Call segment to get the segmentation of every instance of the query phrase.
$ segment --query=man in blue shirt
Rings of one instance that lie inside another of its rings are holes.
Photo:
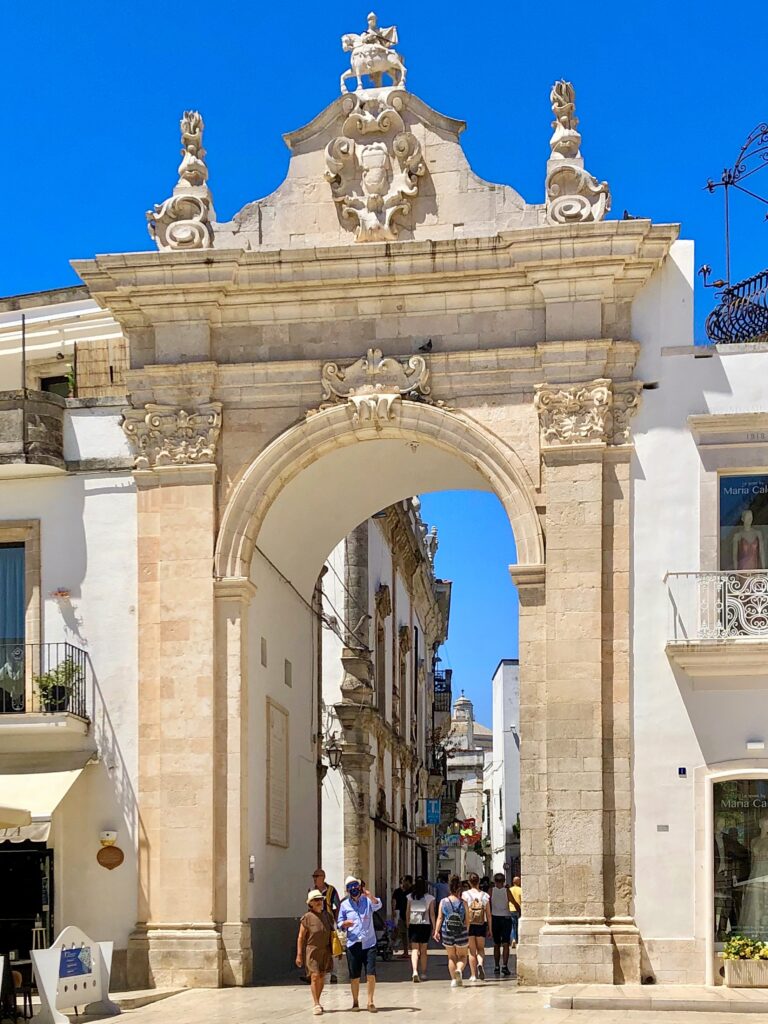
[[[342,901],[337,920],[337,927],[347,932],[347,944],[346,953],[353,1001],[352,1010],[359,1009],[359,992],[362,970],[365,966],[367,981],[367,1008],[369,1012],[376,1012],[374,997],[376,978],[376,938],[373,920],[374,913],[382,908],[382,903],[366,889],[359,879],[349,876],[345,883],[347,898]]]

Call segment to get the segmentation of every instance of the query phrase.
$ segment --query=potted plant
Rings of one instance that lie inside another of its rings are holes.
[[[768,987],[768,942],[739,935],[734,935],[725,943],[723,951],[725,985],[731,987]]]
[[[81,682],[83,675],[83,668],[70,656],[66,656],[60,664],[44,673],[34,677],[33,681],[39,695],[42,708],[47,713],[59,712],[68,710],[71,695],[76,686]]]

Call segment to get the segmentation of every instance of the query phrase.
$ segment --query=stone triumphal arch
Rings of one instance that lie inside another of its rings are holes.
[[[303,679],[309,675],[312,594],[318,572],[333,545],[367,515],[408,494],[451,487],[493,489],[509,514],[520,559],[510,570],[520,596],[522,848],[526,906],[518,972],[526,982],[638,980],[641,940],[633,919],[629,654],[629,540],[631,417],[641,398],[632,305],[665,260],[678,230],[644,220],[609,221],[610,190],[584,170],[571,85],[560,81],[552,91],[555,130],[548,154],[544,203],[528,205],[510,186],[485,183],[471,172],[458,139],[464,123],[445,117],[376,72],[375,86],[341,95],[305,127],[284,136],[291,155],[287,178],[271,196],[248,204],[229,223],[215,220],[199,114],[182,120],[183,159],[174,193],[147,216],[159,251],[102,256],[75,265],[94,297],[118,318],[131,346],[125,430],[134,447],[139,522],[141,898],[128,961],[134,984],[243,984],[249,980],[259,935],[288,936],[294,918],[280,894],[305,888],[311,861],[316,742]],[[265,797],[270,707],[285,714],[290,752],[281,805]],[[348,44],[365,75],[364,46],[392,51],[397,33]],[[343,738],[350,775],[366,761],[351,732]]]

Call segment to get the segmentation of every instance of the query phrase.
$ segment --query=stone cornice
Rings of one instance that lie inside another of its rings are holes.
[[[713,414],[695,414],[688,417],[687,422],[696,441],[702,445],[762,443],[768,440],[768,413],[754,411]]]
[[[645,219],[513,230],[493,237],[414,242],[271,251],[219,250],[103,255],[89,261],[72,261],[98,304],[109,308],[124,327],[204,319],[215,325],[281,321],[280,306],[289,302],[291,318],[303,307],[308,319],[317,319],[317,303],[340,298],[371,302],[370,316],[385,290],[388,301],[402,295],[406,314],[409,296],[451,292],[454,308],[462,291],[472,295],[496,290],[505,306],[530,305],[538,289],[553,281],[598,278],[621,285],[623,301],[630,300],[664,259],[678,234],[678,225],[655,225]]]

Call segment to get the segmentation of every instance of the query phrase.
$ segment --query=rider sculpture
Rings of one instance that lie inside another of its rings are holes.
[[[362,79],[364,75],[369,75],[375,87],[382,87],[382,74],[386,74],[391,78],[394,88],[405,88],[406,69],[401,57],[392,49],[398,42],[397,27],[379,28],[375,13],[368,14],[366,30],[361,34],[350,33],[342,36],[342,46],[345,52],[351,52],[351,68],[343,73],[340,80],[342,94],[348,91],[344,84],[347,78],[354,77],[357,81],[356,91],[361,91],[363,87]]]

